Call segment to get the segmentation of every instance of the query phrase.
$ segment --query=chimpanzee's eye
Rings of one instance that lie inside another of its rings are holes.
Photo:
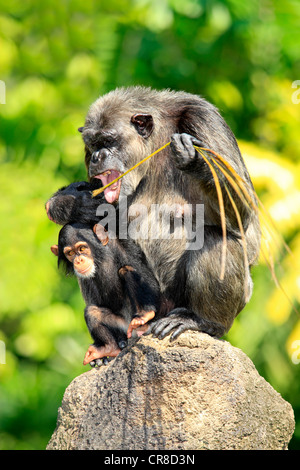
[[[70,251],[67,251],[66,255],[70,257],[74,256],[74,251],[72,250],[68,250]]]
[[[115,144],[115,140],[114,138],[110,136],[106,136],[103,140],[103,144],[102,142],[103,147],[108,148],[113,147]]]
[[[87,247],[86,249],[86,246],[81,245],[79,248],[79,252],[81,252],[81,253],[86,251]]]

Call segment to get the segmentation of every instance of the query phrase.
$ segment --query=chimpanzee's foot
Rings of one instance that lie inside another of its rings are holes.
[[[108,362],[107,359],[109,357],[113,358],[117,356],[121,351],[121,349],[120,348],[113,345],[107,345],[99,347],[97,347],[94,345],[90,345],[85,355],[83,363],[84,365],[89,364],[93,365],[92,366],[92,367],[96,365],[99,366]]]
[[[150,312],[144,312],[140,314],[133,318],[129,325],[127,332],[127,336],[129,339],[132,335],[133,330],[136,330],[137,335],[140,336],[145,333],[148,329],[148,327],[147,322],[154,318],[156,312],[152,311],[148,311]]]
[[[187,330],[194,330],[204,332],[212,336],[220,337],[224,335],[225,329],[222,324],[204,319],[199,317],[193,312],[185,308],[176,308],[170,312],[163,318],[152,324],[147,334],[151,334],[159,339],[163,339],[169,334],[171,334],[170,341],[174,340],[183,332]]]
[[[96,367],[94,368],[101,367],[103,365],[105,366],[110,362],[116,358],[113,357],[104,357],[106,358],[97,359],[93,361],[92,361],[88,364],[92,367]]]

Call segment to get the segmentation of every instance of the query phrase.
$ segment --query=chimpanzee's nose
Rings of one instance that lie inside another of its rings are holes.
[[[98,164],[100,160],[104,160],[108,155],[108,150],[105,148],[103,148],[99,150],[92,153],[91,160],[92,164]]]
[[[93,151],[91,158],[92,163],[96,164],[97,163],[99,162],[101,155],[100,157],[100,152],[99,150],[94,152]]]

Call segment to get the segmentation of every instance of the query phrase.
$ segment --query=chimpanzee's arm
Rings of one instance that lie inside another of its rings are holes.
[[[60,189],[47,201],[45,208],[49,219],[60,225],[63,225],[74,222],[85,224],[95,224],[99,221],[99,217],[96,214],[98,206],[104,200],[104,196],[100,195],[94,198],[92,196],[92,191],[101,187],[101,180],[93,180],[93,182],[76,182]]]

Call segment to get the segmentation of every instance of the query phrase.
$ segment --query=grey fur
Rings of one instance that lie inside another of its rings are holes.
[[[203,249],[196,251],[186,251],[186,240],[167,240],[137,239],[159,281],[161,290],[166,299],[166,304],[176,310],[163,312],[164,319],[158,321],[152,330],[158,337],[163,337],[171,331],[174,337],[186,329],[198,329],[221,337],[231,326],[235,317],[242,309],[251,296],[252,288],[250,269],[258,257],[260,245],[260,232],[258,216],[255,210],[240,200],[232,188],[231,193],[240,213],[245,233],[249,265],[245,270],[242,245],[236,215],[224,189],[225,177],[219,173],[225,205],[227,232],[227,254],[225,278],[220,281],[222,241],[221,223],[219,205],[213,177],[207,165],[191,145],[198,141],[223,156],[249,186],[249,193],[255,203],[255,198],[252,183],[233,134],[215,107],[199,96],[183,92],[158,91],[142,87],[118,88],[101,97],[90,107],[83,131],[83,137],[86,147],[86,163],[90,178],[111,168],[123,172],[160,147],[171,140],[171,145],[123,178],[119,201],[127,195],[130,204],[145,204],[150,210],[151,204],[172,204],[176,203],[205,204],[205,232]],[[130,118],[137,113],[152,115],[154,125],[149,136],[140,136]],[[95,163],[91,164],[91,156],[96,150],[101,158]],[[110,144],[105,145],[105,139],[111,135]],[[147,230],[149,220],[145,220],[143,230]]]

